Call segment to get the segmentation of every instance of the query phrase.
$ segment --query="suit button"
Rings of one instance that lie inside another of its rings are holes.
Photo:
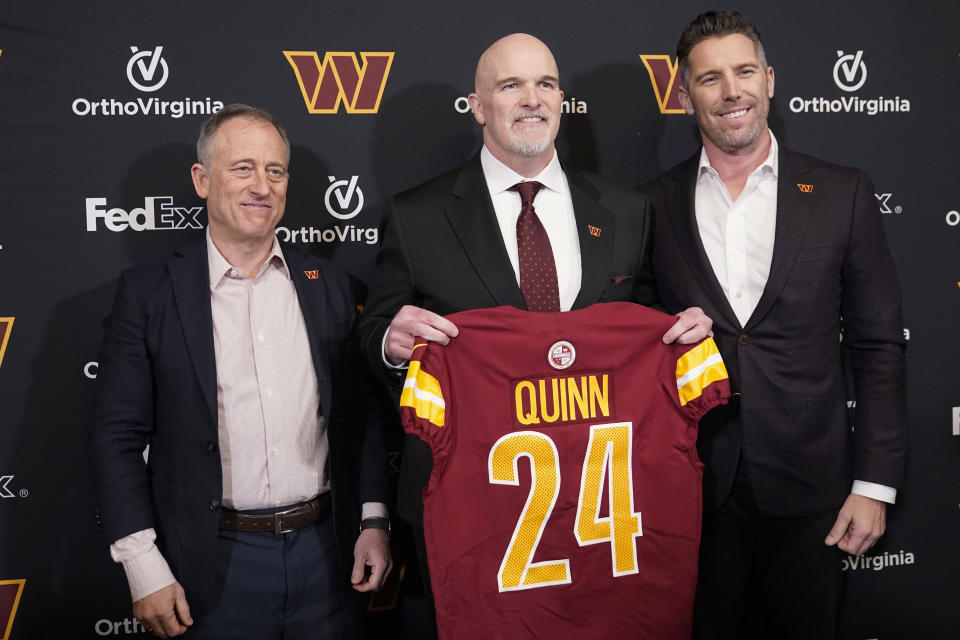
[[[210,511],[215,512],[221,509],[221,501],[218,499],[214,499],[209,502],[208,507]]]
[[[206,443],[206,447],[208,451],[213,452],[217,451],[217,444],[216,442],[211,440]]]
[[[738,340],[739,344],[743,345],[747,344],[749,340],[748,335],[744,333],[739,336]]]
[[[730,402],[733,403],[738,403],[741,401],[741,397],[742,397],[740,392],[735,392],[731,394],[730,398]]]

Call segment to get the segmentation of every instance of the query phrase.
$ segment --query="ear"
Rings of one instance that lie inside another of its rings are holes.
[[[468,97],[469,106],[476,120],[481,126],[485,126],[485,118],[483,114],[481,101],[479,97],[476,93],[470,93]]]
[[[677,86],[678,96],[680,102],[684,110],[687,115],[694,115],[695,113],[692,101],[688,93],[682,83]]]
[[[773,98],[774,94],[775,78],[774,71],[773,67],[767,67],[767,86],[768,98]]]
[[[209,175],[205,167],[200,163],[194,163],[191,168],[191,176],[197,195],[201,198],[206,199],[208,195],[209,188],[208,190]]]

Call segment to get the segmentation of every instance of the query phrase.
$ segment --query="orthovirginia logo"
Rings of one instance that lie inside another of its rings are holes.
[[[889,99],[882,96],[874,98],[863,98],[856,95],[845,95],[836,98],[822,97],[805,98],[796,96],[789,100],[789,109],[795,113],[859,113],[873,116],[882,113],[910,112],[910,100],[897,96]],[[856,92],[865,85],[867,78],[867,70],[863,49],[852,53],[836,50],[837,57],[832,70],[832,76],[835,86],[846,93]]]
[[[677,90],[678,84],[678,65],[670,56],[663,54],[639,54],[641,59],[648,72],[656,97],[661,114],[681,114],[685,113],[680,103]]]
[[[282,241],[292,243],[334,243],[361,242],[371,245],[378,244],[380,230],[376,227],[365,228],[352,224],[335,224],[331,227],[321,228],[303,226],[298,229],[279,225],[275,231],[277,235]],[[328,214],[337,220],[344,221],[352,219],[360,213],[364,204],[364,195],[358,184],[359,176],[353,175],[348,179],[339,179],[335,176],[328,176],[329,185],[324,195],[324,206]]]
[[[377,114],[395,52],[360,52],[362,65],[358,63],[354,52],[326,52],[321,63],[317,51],[282,51],[293,69],[308,112],[312,114],[333,114],[340,110],[341,102],[347,114]]]
[[[177,100],[164,100],[152,97],[138,97],[132,100],[112,97],[102,98],[76,98],[72,104],[73,114],[80,116],[163,116],[177,119],[187,115],[207,116],[219,110],[224,106],[223,102],[210,97],[198,98],[185,97]],[[130,46],[131,55],[126,63],[126,77],[132,87],[143,93],[153,93],[162,88],[167,82],[170,76],[170,67],[163,56],[164,48],[161,44],[151,49]]]
[[[25,584],[26,579],[16,579],[12,580],[0,580],[0,640],[10,640],[10,633]]]
[[[568,96],[561,101],[561,106],[560,110],[561,114],[566,114],[579,115],[588,113],[588,106],[587,102],[572,96]],[[459,96],[454,101],[454,108],[458,113],[465,114],[471,112],[468,96]]]
[[[2,366],[4,356],[11,333],[14,321],[14,317],[0,317],[0,366]]]
[[[842,571],[870,570],[879,571],[892,566],[911,565],[915,564],[915,555],[911,552],[905,552],[902,550],[897,553],[884,552],[883,554],[854,556],[846,555],[842,560]]]

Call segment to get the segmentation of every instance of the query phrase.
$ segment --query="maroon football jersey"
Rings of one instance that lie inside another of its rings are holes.
[[[689,638],[696,577],[701,511],[701,468],[695,449],[698,421],[707,410],[729,399],[728,375],[712,338],[695,345],[663,345],[661,338],[676,318],[632,303],[609,303],[564,313],[529,313],[508,306],[450,314],[461,333],[446,346],[417,340],[401,400],[402,425],[431,446],[435,465],[424,495],[424,522],[428,559],[440,637],[453,639],[544,638]]]

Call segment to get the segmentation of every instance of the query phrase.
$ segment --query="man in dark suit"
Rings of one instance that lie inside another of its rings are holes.
[[[509,305],[524,309],[532,308],[522,292],[518,220],[522,205],[517,183],[536,181],[542,185],[532,202],[548,238],[556,268],[554,310],[579,309],[598,302],[631,300],[648,306],[657,302],[650,270],[650,222],[644,197],[559,162],[554,146],[559,126],[562,95],[554,56],[543,42],[527,34],[513,34],[496,41],[478,59],[474,93],[468,96],[475,118],[483,129],[484,148],[465,165],[394,197],[360,333],[365,358],[398,395],[416,336],[445,344],[457,335],[457,327],[441,316],[463,310]],[[433,467],[429,448],[415,437],[406,436],[398,492],[398,513],[419,528],[422,522],[422,493]],[[710,321],[698,308],[684,311],[663,341],[696,342],[710,334]],[[421,565],[425,567],[421,536]]]
[[[837,548],[854,555],[866,552],[884,531],[886,503],[893,503],[903,479],[905,450],[904,342],[898,284],[870,179],[863,173],[783,149],[768,128],[767,117],[774,86],[774,70],[767,65],[757,30],[738,12],[709,12],[695,19],[681,37],[677,54],[682,83],[679,96],[687,113],[697,117],[703,149],[647,186],[655,212],[654,271],[659,293],[668,310],[698,304],[714,321],[714,336],[729,372],[736,402],[707,415],[699,431],[698,449],[704,464],[704,521],[695,623],[697,638],[833,638],[841,561]],[[856,430],[848,427],[842,353],[850,354],[856,397]]]
[[[283,129],[268,113],[245,105],[229,105],[203,123],[191,175],[198,195],[207,200],[209,225],[205,239],[189,250],[123,271],[101,348],[92,451],[101,503],[102,525],[111,543],[111,555],[125,567],[136,617],[161,638],[185,633],[197,638],[355,638],[358,612],[348,587],[347,572],[358,592],[378,588],[390,569],[385,502],[385,460],[378,425],[362,408],[354,344],[355,305],[347,277],[330,264],[280,244],[273,233],[285,207],[290,147]],[[361,502],[365,519],[357,538]]]

